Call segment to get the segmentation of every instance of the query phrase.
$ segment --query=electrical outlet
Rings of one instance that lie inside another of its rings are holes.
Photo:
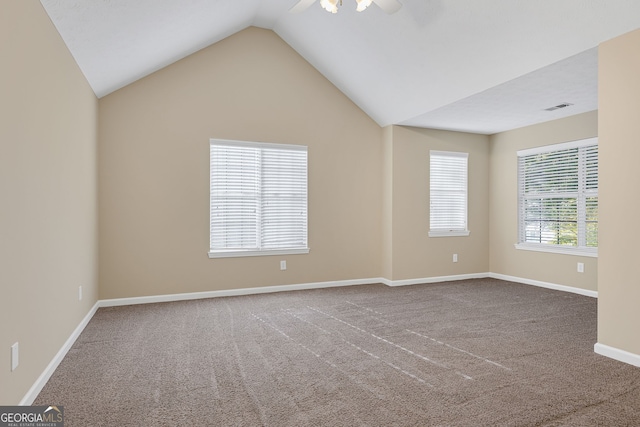
[[[458,254],[453,254],[453,262],[456,263],[458,262]]]
[[[79,286],[78,293],[78,297],[79,301],[81,301],[83,296],[82,293],[82,286]]]
[[[287,269],[286,262],[286,260],[281,260],[280,263],[280,270],[283,271]]]
[[[582,273],[584,273],[584,263],[578,262],[577,265],[577,272]]]
[[[17,342],[11,346],[11,371],[13,371],[18,367],[19,363],[19,343]]]

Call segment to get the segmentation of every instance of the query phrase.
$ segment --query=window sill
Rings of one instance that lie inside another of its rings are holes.
[[[430,230],[428,234],[429,237],[464,237],[469,236],[470,232],[471,231],[465,230]]]
[[[540,244],[534,244],[528,243],[526,244],[520,243],[514,245],[516,249],[521,250],[543,252],[561,254],[568,255],[589,257],[593,257],[598,258],[598,253],[597,248],[584,248],[568,247],[556,246]]]
[[[225,251],[209,251],[208,256],[210,259],[217,258],[229,258],[242,257],[265,256],[294,255],[293,254],[309,254],[309,248],[297,248],[295,249],[288,249],[266,250],[247,250]]]

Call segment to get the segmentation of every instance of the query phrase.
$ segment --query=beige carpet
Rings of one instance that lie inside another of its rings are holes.
[[[34,403],[64,405],[66,426],[524,426],[640,426],[640,369],[595,354],[592,347],[596,341],[596,299],[490,279],[396,288],[373,285],[99,309]]]

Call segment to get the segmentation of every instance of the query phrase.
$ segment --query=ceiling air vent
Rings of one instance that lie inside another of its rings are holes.
[[[559,109],[565,108],[570,106],[574,104],[568,103],[563,103],[552,107],[544,109],[546,111],[553,111]]]

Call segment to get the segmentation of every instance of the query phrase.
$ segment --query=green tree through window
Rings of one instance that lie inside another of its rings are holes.
[[[598,224],[598,151],[597,140],[592,139],[538,148],[518,152],[519,188],[519,245],[529,245],[550,246],[582,249],[597,248]]]

